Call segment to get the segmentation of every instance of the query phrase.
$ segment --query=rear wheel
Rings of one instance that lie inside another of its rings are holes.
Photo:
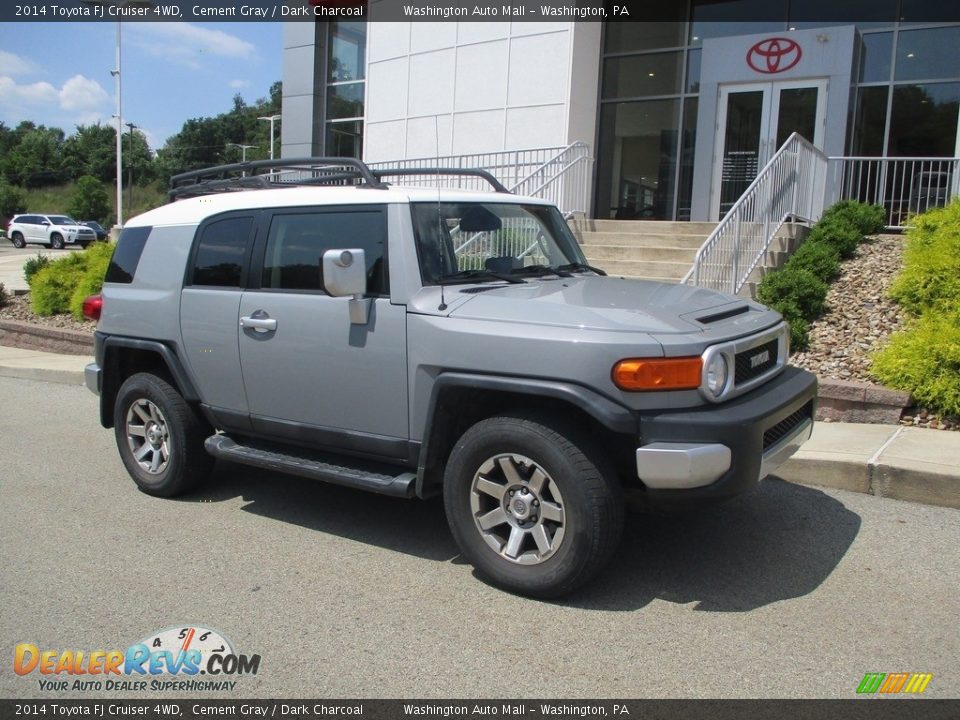
[[[50,236],[50,244],[51,248],[59,250],[64,248],[64,239],[59,233],[55,233]]]
[[[26,243],[23,236],[21,232],[14,232],[11,236],[12,242],[15,248],[21,249],[25,247]]]
[[[451,530],[465,558],[492,583],[509,590],[536,597],[555,597],[566,594],[587,581],[606,564],[619,542],[623,524],[622,492],[614,474],[590,441],[574,429],[533,417],[495,417],[477,423],[460,438],[450,455],[444,477],[445,506]]]
[[[132,479],[144,493],[162,497],[171,497],[188,491],[208,475],[213,465],[213,458],[204,451],[204,440],[212,432],[207,425],[166,380],[150,373],[137,373],[123,383],[117,396],[114,413],[116,441],[121,458]]]

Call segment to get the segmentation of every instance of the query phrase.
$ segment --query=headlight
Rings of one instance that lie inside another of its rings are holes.
[[[728,368],[726,359],[724,355],[720,353],[716,353],[708,362],[705,375],[706,381],[706,388],[714,398],[718,397],[723,391],[726,385],[728,376]]]

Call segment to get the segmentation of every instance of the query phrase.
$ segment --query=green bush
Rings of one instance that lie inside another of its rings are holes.
[[[109,197],[103,183],[94,177],[87,175],[77,179],[72,192],[68,212],[74,218],[80,220],[93,220],[104,223],[111,211]]]
[[[927,313],[909,325],[907,329],[894,334],[886,347],[874,355],[871,373],[884,384],[910,392],[915,400],[926,407],[949,414],[960,414],[960,310],[956,309],[951,313]]]
[[[913,228],[909,231],[904,256],[904,268],[891,287],[890,296],[913,314],[921,314],[928,311],[950,312],[960,307],[960,199],[944,208],[933,210],[917,217]]]
[[[795,315],[808,319],[816,317],[823,309],[827,292],[827,285],[807,270],[791,268],[789,264],[780,270],[765,276],[758,287],[757,298],[761,303],[774,307],[781,306],[793,309]]]
[[[32,286],[32,281],[37,272],[50,264],[50,260],[48,256],[42,255],[39,252],[36,256],[29,259],[23,264],[23,270],[28,286]]]
[[[97,243],[83,252],[87,257],[86,268],[72,294],[69,305],[70,311],[76,319],[83,320],[83,301],[89,296],[99,293],[102,287],[105,275],[115,246],[109,243]]]
[[[51,315],[73,312],[78,318],[82,318],[82,302],[85,297],[98,291],[102,283],[106,268],[113,250],[113,245],[106,243],[98,243],[81,252],[72,252],[40,269],[33,277],[31,285],[31,304],[34,312],[40,315]],[[82,292],[84,293],[77,303],[74,297]]]
[[[858,246],[865,239],[859,229],[846,219],[838,214],[820,221],[815,225],[807,239],[807,242],[825,243],[834,247],[841,257],[846,259],[853,257]]]
[[[835,246],[827,243],[807,240],[794,254],[788,261],[788,265],[793,269],[800,269],[805,270],[824,282],[828,282],[838,274],[840,265],[839,253]]]
[[[840,219],[856,228],[860,234],[865,236],[880,233],[885,227],[886,214],[882,206],[861,203],[849,200],[836,203],[825,211],[820,219],[830,221]]]
[[[8,296],[7,292],[3,283],[0,283],[0,307],[2,307],[6,304],[8,300]]]

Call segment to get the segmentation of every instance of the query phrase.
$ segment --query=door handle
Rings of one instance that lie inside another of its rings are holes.
[[[264,332],[275,331],[277,328],[277,320],[267,317],[256,317],[246,316],[240,318],[240,327],[246,329],[252,329],[258,332]]]

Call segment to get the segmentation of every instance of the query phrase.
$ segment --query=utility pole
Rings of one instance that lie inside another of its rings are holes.
[[[125,124],[130,130],[130,144],[129,151],[130,157],[128,161],[128,206],[132,209],[133,201],[133,156],[134,130],[140,128],[131,122],[125,123]]]
[[[274,122],[282,118],[281,114],[274,114],[276,115],[258,117],[258,120],[269,121],[270,123],[270,159],[274,160],[274,149],[275,145],[274,138],[275,138],[274,131]]]
[[[115,50],[116,60],[116,68],[110,73],[115,77],[116,99],[116,207],[117,214],[116,227],[122,228],[123,224],[122,179],[122,109],[121,92],[122,88],[121,75],[121,46],[122,24],[119,20],[116,24],[116,46]]]

